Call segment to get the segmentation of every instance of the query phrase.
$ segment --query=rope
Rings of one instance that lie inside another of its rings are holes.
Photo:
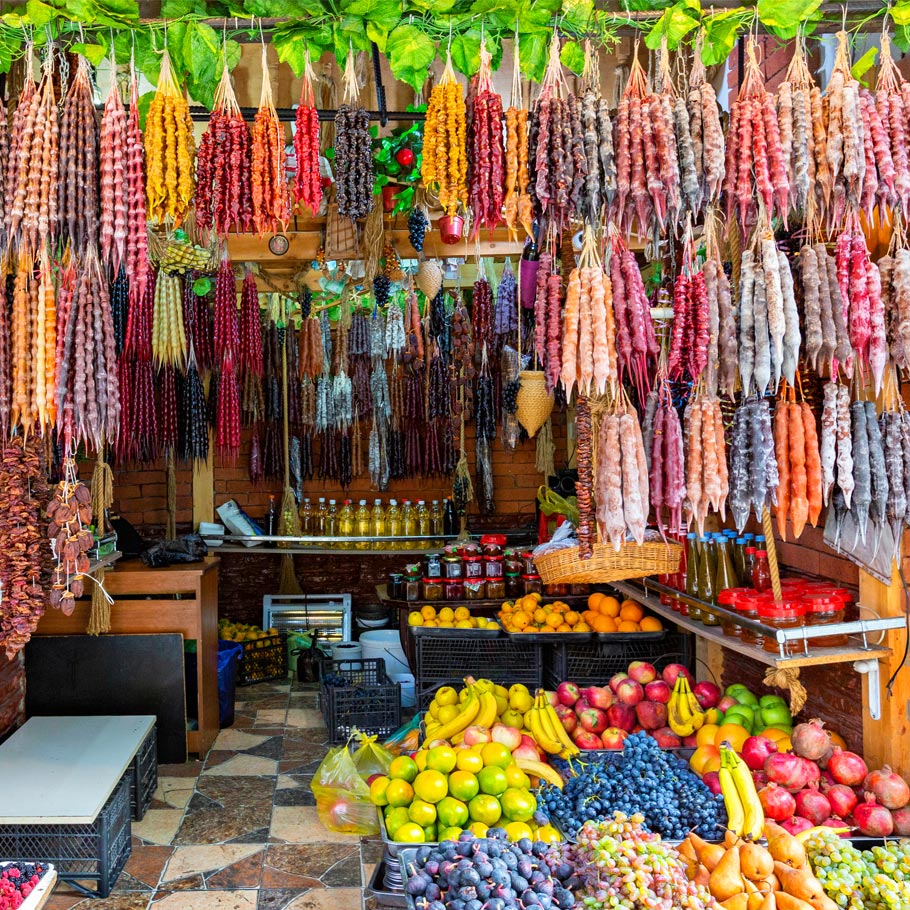
[[[797,715],[803,708],[807,700],[807,692],[800,680],[800,672],[798,668],[767,668],[763,682],[765,686],[788,690],[790,694],[790,710],[792,715]]]
[[[543,474],[545,479],[555,474],[555,444],[553,436],[551,418],[547,418],[537,436],[535,463],[536,469]]]
[[[782,594],[773,525],[771,515],[768,507],[763,507],[762,522],[765,539],[765,548],[768,556],[768,560],[771,578],[772,588],[775,600],[781,600]]]
[[[284,486],[279,519],[278,534],[288,536],[300,536],[301,530],[296,501],[290,482],[289,411],[287,344],[287,335],[282,346],[282,404],[283,408],[282,425],[284,456]],[[279,593],[287,595],[299,595],[303,593],[295,573],[293,555],[285,552],[281,558],[279,582]]]

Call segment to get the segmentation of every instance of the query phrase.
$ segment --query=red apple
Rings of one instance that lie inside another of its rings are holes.
[[[590,708],[583,712],[580,718],[581,726],[587,731],[599,734],[608,726],[607,714],[603,710],[596,708]]]
[[[375,779],[382,777],[383,775],[379,773],[371,774],[367,779],[367,784],[371,785]]]
[[[620,672],[613,675],[609,681],[609,688],[615,693],[619,684],[628,678],[628,673]]]
[[[585,710],[592,707],[588,701],[586,697],[583,696],[578,699],[573,707],[577,715],[580,715]]]
[[[615,704],[606,710],[609,726],[614,727],[630,732],[633,730],[636,722],[636,716],[633,707],[620,704]]]
[[[703,781],[708,788],[713,794],[718,795],[722,792],[719,780],[719,774],[715,771],[710,772],[706,772],[703,777]]]
[[[613,693],[609,688],[599,687],[590,687],[585,690],[584,696],[590,705],[593,707],[605,710],[611,706],[615,701]]]
[[[500,723],[495,723],[491,730],[492,741],[497,742],[506,746],[511,751],[518,747],[521,742],[521,733],[519,729]]]
[[[578,718],[572,709],[564,705],[560,705],[555,710],[564,728],[570,733],[574,731],[578,724]]]
[[[629,678],[621,682],[618,686],[615,693],[617,699],[620,703],[634,707],[644,699],[644,691],[641,684]]]
[[[626,731],[613,727],[609,727],[601,734],[602,748],[613,750],[618,750],[623,748],[623,744],[628,735]]]
[[[573,706],[578,700],[580,696],[580,692],[579,688],[575,683],[569,682],[561,682],[556,690],[558,698],[561,704],[567,706]]]
[[[628,675],[634,680],[642,685],[646,684],[653,681],[659,677],[654,666],[650,663],[643,661],[634,661],[629,664],[628,671]]]
[[[415,157],[414,152],[409,148],[400,148],[395,157],[397,163],[403,167],[408,167],[413,164]]]
[[[662,679],[672,688],[675,684],[676,680],[679,675],[684,675],[687,679],[691,686],[694,681],[690,672],[684,665],[677,663],[673,663],[667,665],[662,672]]]
[[[532,748],[537,752],[539,757],[541,751],[539,746],[534,738],[526,733],[522,733],[521,742],[519,748],[527,747]]]
[[[644,687],[645,697],[651,701],[667,704],[672,696],[672,690],[662,679],[649,682]]]
[[[637,717],[641,725],[647,730],[656,730],[667,725],[668,714],[667,707],[663,703],[647,701],[647,700],[639,703],[635,708]]]
[[[600,736],[588,731],[581,729],[577,729],[573,735],[573,742],[577,745],[579,749],[586,750],[600,750],[603,746]]]
[[[660,747],[665,749],[674,748],[680,748],[682,745],[682,741],[679,736],[674,733],[669,727],[663,727],[652,732],[652,735]]]
[[[725,712],[738,703],[732,696],[723,696],[716,706],[721,712]]]
[[[697,748],[699,744],[698,743],[696,735],[692,734],[683,738],[682,745],[686,748]]]
[[[559,703],[559,699],[556,691],[552,690],[545,690],[545,695],[550,705],[554,707]]]
[[[692,690],[699,704],[704,710],[708,710],[713,707],[717,706],[723,694],[718,686],[709,681],[701,681],[694,686]]]

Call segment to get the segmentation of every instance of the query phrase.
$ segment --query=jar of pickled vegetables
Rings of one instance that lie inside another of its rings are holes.
[[[465,599],[465,583],[463,579],[459,578],[448,579],[445,584],[445,599],[451,601],[459,601]]]
[[[506,586],[504,578],[487,578],[485,585],[486,599],[498,600],[506,598]]]
[[[423,579],[422,592],[422,599],[431,602],[442,600],[443,597],[444,583],[442,578],[431,578],[427,577]]]
[[[535,593],[539,594],[543,594],[543,584],[540,576],[535,574],[525,574],[522,576],[523,592],[526,595]]]
[[[841,598],[830,592],[815,591],[805,594],[803,598],[806,607],[805,622],[806,627],[814,627],[844,622],[845,606]],[[820,648],[845,646],[848,642],[848,636],[844,633],[810,638],[807,643],[810,648]]]
[[[505,575],[505,597],[512,599],[523,596],[523,584],[520,572],[507,572]]]
[[[483,557],[479,555],[474,556],[466,556],[463,558],[464,566],[464,574],[466,579],[477,578],[482,578],[484,573]]]
[[[481,579],[466,579],[464,583],[464,598],[467,600],[480,600],[484,599],[486,590],[485,582]]]
[[[801,599],[788,600],[782,599],[766,601],[759,604],[757,609],[759,620],[762,624],[781,630],[800,628],[804,626],[806,613],[806,607]],[[763,639],[763,649],[768,652],[789,655],[803,650],[803,642],[794,640],[781,643],[769,636]]]

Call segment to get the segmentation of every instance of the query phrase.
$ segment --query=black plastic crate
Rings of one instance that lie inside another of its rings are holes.
[[[401,725],[401,693],[400,684],[392,682],[385,672],[384,659],[354,659],[346,658],[338,661],[328,660],[320,662],[320,703],[323,716],[332,743],[345,742],[355,729],[367,734],[387,737]],[[347,686],[327,685],[324,679],[331,672],[349,681]]]
[[[157,787],[158,775],[157,748],[157,738],[156,729],[154,726],[136,754],[128,776],[130,780],[130,794],[132,818],[136,821],[141,821],[150,805]]]
[[[243,655],[238,666],[236,686],[248,686],[256,683],[279,679],[286,679],[288,671],[287,636],[284,632],[252,641],[243,641]]]
[[[54,863],[59,879],[70,883],[87,894],[103,898],[108,896],[131,854],[130,770],[121,779],[94,822],[89,824],[10,825],[0,827],[0,855],[22,861]],[[96,882],[96,890],[92,891],[85,886],[84,882]]]
[[[507,638],[485,639],[467,635],[461,637],[451,636],[439,637],[416,637],[416,691],[419,708],[426,708],[438,687],[450,685],[460,689],[465,676],[485,678],[507,686],[521,682],[532,690],[542,684],[543,674],[542,650],[547,646],[535,643],[518,642]]]
[[[691,669],[692,656],[691,637],[688,633],[668,632],[663,639],[656,641],[630,642],[595,642],[587,644],[564,644],[556,643],[546,646],[544,657],[543,683],[546,689],[555,689],[560,682],[568,680],[581,685],[605,685],[615,673],[624,672],[631,661],[639,660],[648,661],[660,669],[670,663],[680,663]]]

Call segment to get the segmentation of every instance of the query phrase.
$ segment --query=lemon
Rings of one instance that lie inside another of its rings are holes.
[[[463,620],[459,620],[455,622],[455,628],[462,629],[470,629],[474,627],[472,621],[468,619]]]
[[[455,623],[452,621],[448,621],[440,620],[437,624],[439,628],[455,628]]]
[[[481,749],[481,753],[485,767],[492,765],[503,769],[514,761],[510,751],[504,744],[496,742],[488,742],[483,745]]]
[[[448,785],[446,777],[439,770],[428,769],[419,773],[415,779],[413,791],[421,799],[434,804],[442,800],[448,793]]]
[[[420,626],[423,621],[423,617],[419,611],[411,611],[408,616],[408,626]]]
[[[487,628],[490,622],[486,617],[478,617],[475,619],[476,627],[479,629],[483,629]],[[508,696],[500,696],[500,693],[495,689],[499,689],[503,687],[496,686],[494,690],[494,694],[501,697],[506,697]]]
[[[462,606],[457,608],[454,612],[454,617],[456,621],[468,620],[471,619],[470,611],[466,607]]]
[[[440,842],[447,840],[456,841],[458,840],[463,830],[461,827],[456,826],[444,828],[438,832],[438,838]]]
[[[510,841],[516,842],[524,838],[532,839],[533,835],[531,828],[526,823],[518,821],[512,821],[504,827]]]
[[[497,715],[502,716],[508,709],[508,700],[500,695],[493,695],[497,705]]]
[[[513,689],[510,693],[509,698],[509,707],[513,710],[523,714],[527,712],[533,705],[534,701],[532,696],[526,691],[517,690],[513,685]]]
[[[486,836],[489,830],[489,826],[487,824],[480,822],[473,822],[468,829],[474,836],[476,838],[481,838]]]
[[[504,770],[509,788],[530,789],[530,781],[526,773],[515,764],[510,764]]]
[[[412,843],[425,843],[426,839],[424,831],[422,827],[413,822],[407,822],[399,827],[394,833],[393,838],[395,842]]]
[[[438,611],[438,619],[443,621],[450,622],[454,620],[455,616],[455,611],[450,607],[444,607]]]
[[[435,620],[431,619],[427,620],[423,623],[423,628],[437,628],[443,625]]]
[[[435,608],[429,605],[426,605],[419,611],[424,619],[427,620],[435,619],[437,615]]]
[[[370,786],[370,798],[372,803],[377,806],[384,806],[388,805],[388,800],[386,795],[386,791],[389,785],[390,781],[389,777],[382,776],[374,779]]]
[[[455,705],[458,701],[458,695],[454,688],[450,686],[445,686],[438,689],[433,700],[440,706]]]
[[[451,747],[446,745],[442,745],[431,748],[428,753],[427,760],[427,769],[437,771],[447,774],[455,768],[457,758],[455,750]]]
[[[556,828],[551,825],[545,825],[538,828],[535,836],[535,840],[550,844],[560,842],[562,838]]]

